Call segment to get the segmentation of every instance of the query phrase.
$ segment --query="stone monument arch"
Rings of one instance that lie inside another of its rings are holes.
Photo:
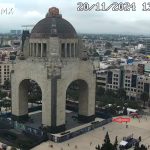
[[[39,21],[34,27],[31,32],[30,36],[25,39],[22,55],[17,58],[16,62],[13,66],[13,69],[11,74],[12,96],[12,116],[14,120],[25,120],[28,116],[28,108],[26,94],[26,88],[28,88],[28,81],[31,80],[35,81],[40,86],[42,93],[42,124],[50,129],[50,131],[56,132],[65,131],[65,120],[66,116],[65,112],[66,102],[66,91],[69,85],[74,81],[78,80],[81,90],[80,89],[79,106],[79,120],[86,122],[91,121],[95,119],[95,98],[96,78],[94,73],[93,75],[93,65],[90,60],[84,61],[80,58],[82,51],[81,41],[78,37],[76,32],[73,26],[59,14],[59,9],[52,6],[49,10],[45,18]]]

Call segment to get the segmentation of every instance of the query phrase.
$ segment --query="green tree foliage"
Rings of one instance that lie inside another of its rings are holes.
[[[10,80],[5,80],[4,83],[3,87],[5,88],[3,89],[10,90],[11,86],[11,84]]]
[[[110,140],[109,136],[108,131],[105,136],[104,143],[105,144],[102,144],[101,150],[115,150],[113,145],[110,141]]]
[[[94,147],[97,149],[95,150],[101,150],[99,143],[98,146]]]
[[[123,89],[118,89],[117,94],[118,98],[122,100],[125,100],[126,98],[126,91]]]
[[[149,94],[147,92],[143,92],[140,97],[143,102],[143,106],[145,106],[145,102],[148,101],[149,97]]]
[[[96,91],[96,95],[99,97],[103,96],[105,92],[105,89],[102,87],[97,86]]]
[[[79,82],[77,81],[75,81],[71,83],[66,92],[67,98],[69,98],[76,101],[77,100],[79,99],[79,89],[80,91]]]
[[[1,90],[0,91],[0,99],[2,99],[6,97],[8,95],[7,92],[5,92]]]
[[[115,97],[116,95],[114,91],[110,89],[109,89],[107,90],[106,90],[105,94],[110,96],[111,97]]]
[[[30,81],[30,85],[28,91],[28,98],[29,102],[33,103],[37,101],[41,101],[42,99],[42,93],[41,89],[37,83],[32,81]]]
[[[118,143],[117,136],[116,136],[114,144],[111,143],[108,132],[107,132],[104,139],[104,144],[102,144],[101,148],[100,145],[96,146],[95,149],[98,150],[117,150]]]
[[[114,144],[114,150],[117,150],[118,142],[117,136],[116,136]]]

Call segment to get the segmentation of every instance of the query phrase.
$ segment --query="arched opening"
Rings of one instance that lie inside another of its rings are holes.
[[[40,87],[37,82],[34,81],[29,79],[26,79],[20,82],[18,91],[19,97],[19,114],[21,115],[20,120],[21,121],[25,121],[25,125],[26,124],[35,128],[39,128],[41,126],[42,122],[42,110],[41,112],[42,106],[42,91]]]
[[[88,116],[88,105],[89,91],[87,82],[83,80],[79,79],[72,82],[68,87],[66,93],[66,127],[67,129],[75,127],[82,124],[83,123],[88,121],[81,118],[84,116]]]

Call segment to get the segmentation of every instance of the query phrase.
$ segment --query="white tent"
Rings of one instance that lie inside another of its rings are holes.
[[[128,142],[124,141],[121,141],[119,145],[122,146],[126,146]]]

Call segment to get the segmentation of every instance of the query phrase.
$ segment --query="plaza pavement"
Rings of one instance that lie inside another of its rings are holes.
[[[113,122],[106,125],[104,131],[102,127],[101,127],[82,135],[76,137],[65,142],[61,143],[55,143],[50,141],[42,143],[38,146],[32,149],[33,150],[95,150],[95,146],[98,144],[102,145],[101,144],[103,143],[106,132],[108,131],[112,144],[114,141],[116,136],[118,136],[118,142],[120,142],[121,141],[123,137],[128,136],[133,134],[134,139],[135,138],[138,138],[140,135],[142,138],[142,143],[146,145],[150,144],[150,116],[143,116],[140,120],[140,121],[136,118],[131,118],[131,122],[129,123],[128,124],[128,128],[126,128],[126,123],[121,124],[114,122]],[[126,116],[125,116],[123,117],[128,117]],[[53,145],[53,147],[50,146]]]

